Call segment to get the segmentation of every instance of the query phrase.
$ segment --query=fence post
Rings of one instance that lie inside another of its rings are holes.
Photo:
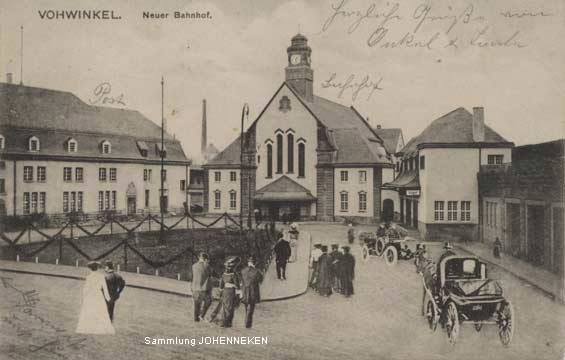
[[[113,218],[111,218],[110,221],[110,234],[113,234]]]
[[[63,261],[63,240],[61,236],[60,236],[58,240],[59,244],[58,243],[59,247],[59,257],[60,261]]]
[[[27,231],[28,237],[28,243],[31,243],[31,228],[28,228],[28,233]]]
[[[127,253],[127,237],[125,241],[124,242],[123,249],[124,255],[123,253],[124,261],[124,271],[127,271],[128,262]]]
[[[225,216],[226,214],[225,212],[223,216],[224,220],[224,227],[227,227],[227,216]]]
[[[151,232],[151,225],[152,219],[151,214],[148,219],[149,232],[150,230]]]

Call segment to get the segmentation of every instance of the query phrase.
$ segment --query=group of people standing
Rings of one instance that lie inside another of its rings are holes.
[[[232,327],[235,310],[240,300],[245,306],[245,328],[252,328],[253,317],[255,305],[261,301],[260,292],[260,284],[263,278],[262,272],[256,268],[256,259],[252,256],[248,257],[247,266],[238,274],[235,269],[241,260],[237,257],[229,257],[224,264],[224,271],[220,278],[219,286],[221,293],[219,302],[208,319],[206,314],[212,303],[212,280],[213,274],[212,269],[209,263],[209,256],[205,253],[200,253],[198,261],[192,267],[192,293],[194,304],[194,321],[199,323],[202,319],[211,322],[215,322],[220,310],[222,314],[222,319],[219,323],[220,327],[228,328]]]
[[[343,295],[349,297],[354,294],[353,282],[355,275],[355,259],[351,253],[349,245],[340,247],[336,244],[331,245],[332,251],[328,253],[328,246],[319,243],[314,245],[311,256],[311,264],[312,273],[310,281],[310,287],[319,293],[320,295],[328,297],[335,292]]]
[[[82,303],[76,330],[77,333],[88,334],[114,334],[115,330],[113,326],[115,304],[125,287],[125,282],[123,278],[114,271],[114,267],[112,261],[105,261],[104,266],[104,271],[100,273],[101,263],[92,261],[87,264],[90,271],[85,280],[82,296]]]

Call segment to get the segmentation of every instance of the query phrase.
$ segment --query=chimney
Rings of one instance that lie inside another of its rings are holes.
[[[207,128],[206,107],[206,99],[203,99],[202,106],[202,124],[201,145],[201,151],[202,155],[205,155],[205,153],[207,146]]]
[[[9,72],[9,73],[6,74],[6,81],[8,84],[12,84],[13,82],[13,74]]]
[[[380,123],[379,125],[378,123],[377,128],[377,129],[381,129],[382,128]]]
[[[473,121],[472,126],[473,142],[484,142],[484,107],[473,107]]]

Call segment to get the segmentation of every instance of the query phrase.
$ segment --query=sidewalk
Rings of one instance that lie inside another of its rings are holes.
[[[270,265],[261,288],[263,301],[273,301],[282,300],[298,296],[304,293],[307,289],[308,271],[308,262],[310,246],[310,235],[304,232],[304,239],[300,239],[297,249],[298,257],[297,262],[291,263],[287,266],[288,281],[284,282],[279,281],[276,276],[276,270],[274,260]],[[60,277],[80,280],[84,280],[90,271],[85,267],[78,267],[40,263],[0,260],[0,271]],[[120,272],[129,287],[161,292],[188,297],[192,296],[190,288],[190,282],[155,276],[126,272]]]
[[[503,253],[500,259],[494,258],[492,252],[492,248],[482,243],[469,242],[471,243],[457,243],[455,246],[462,250],[472,254],[511,273],[520,279],[527,282],[536,288],[553,298],[562,302],[565,300],[563,286],[563,280],[558,275],[530,264],[524,261]]]

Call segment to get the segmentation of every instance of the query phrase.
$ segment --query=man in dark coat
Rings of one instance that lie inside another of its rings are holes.
[[[260,284],[263,278],[263,274],[259,270],[255,268],[256,260],[252,255],[248,260],[248,266],[241,271],[242,291],[242,301],[245,305],[246,316],[245,319],[245,328],[251,328],[252,326],[254,309],[256,304],[260,302]]]
[[[108,260],[105,263],[105,278],[110,298],[110,301],[106,302],[109,315],[111,321],[113,321],[114,313],[115,302],[119,299],[121,293],[125,287],[125,282],[123,278],[118,274],[114,272],[114,267],[112,261]]]
[[[332,287],[335,292],[341,293],[341,262],[343,254],[338,251],[339,247],[337,244],[332,244],[331,247],[332,251],[328,255],[330,263],[330,267],[332,280]]]
[[[282,233],[279,233],[279,239],[277,243],[274,248],[274,250],[276,257],[276,265],[277,275],[278,279],[286,280],[286,265],[291,254],[291,248],[289,242],[285,240]]]
[[[344,253],[341,260],[342,284],[342,294],[346,297],[352,296],[354,292],[353,287],[353,282],[355,274],[355,258],[350,253],[350,247],[344,245],[343,249]]]
[[[330,296],[332,293],[332,287],[333,281],[331,271],[331,265],[329,256],[327,252],[329,248],[325,245],[321,247],[322,253],[318,261],[318,271],[317,290],[320,295],[325,296]]]
[[[212,300],[211,292],[212,288],[211,279],[212,271],[209,262],[208,254],[204,253],[200,253],[198,262],[195,263],[192,267],[192,282],[191,286],[192,290],[192,295],[194,302],[194,321],[198,322],[205,317],[207,311],[211,304]]]

